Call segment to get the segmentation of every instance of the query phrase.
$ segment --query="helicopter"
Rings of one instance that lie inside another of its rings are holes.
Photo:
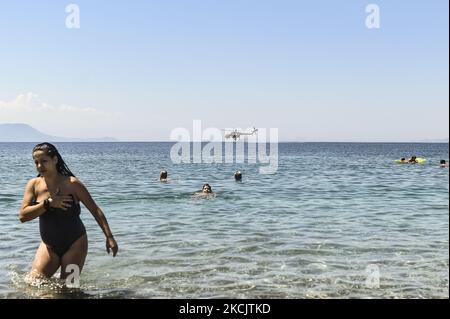
[[[225,134],[225,138],[227,139],[231,138],[235,141],[239,139],[242,136],[250,136],[256,133],[258,130],[257,128],[253,127],[253,130],[250,132],[241,132],[236,129],[235,129],[230,132]],[[224,131],[226,131],[225,129]]]

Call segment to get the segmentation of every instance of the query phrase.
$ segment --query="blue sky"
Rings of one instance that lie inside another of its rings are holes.
[[[449,101],[448,0],[424,1],[332,1],[241,0],[113,1],[30,1],[19,0],[0,3],[0,122],[25,122],[49,134],[72,137],[91,137],[112,136],[124,140],[168,140],[172,129],[182,126],[192,131],[192,120],[202,120],[203,128],[258,127],[279,129],[280,140],[289,141],[405,141],[448,138],[449,126]],[[380,7],[381,29],[366,29],[366,6],[372,2]],[[80,29],[67,29],[65,7],[72,2],[80,7]]]

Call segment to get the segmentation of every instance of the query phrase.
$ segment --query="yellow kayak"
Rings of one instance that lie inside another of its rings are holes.
[[[416,163],[420,164],[424,164],[426,161],[426,159],[424,158],[416,158]],[[396,163],[401,164],[412,164],[406,160],[407,161],[402,161],[399,159],[400,160],[395,160]]]

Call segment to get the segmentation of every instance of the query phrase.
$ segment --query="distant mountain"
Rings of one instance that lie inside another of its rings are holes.
[[[103,138],[91,138],[87,139],[79,138],[67,138],[48,135],[37,130],[29,125],[25,124],[17,123],[19,124],[0,124],[0,142],[116,142],[116,139],[107,137]]]

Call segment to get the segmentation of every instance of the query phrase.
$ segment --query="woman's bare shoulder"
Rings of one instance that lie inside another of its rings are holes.
[[[75,185],[79,184],[82,182],[79,179],[73,176],[69,176],[69,179],[68,180],[70,184]]]
[[[38,177],[34,177],[36,178],[31,178],[27,183],[27,187],[34,187],[39,184],[40,180],[40,178]]]
[[[77,178],[73,176],[70,176],[68,180],[68,182],[70,185],[70,187],[72,187],[76,189],[80,189],[78,188],[83,187],[83,183]]]
[[[37,178],[33,178],[28,181],[25,188],[25,193],[31,193],[35,194],[36,190],[37,189],[39,188],[40,178],[36,177]]]

